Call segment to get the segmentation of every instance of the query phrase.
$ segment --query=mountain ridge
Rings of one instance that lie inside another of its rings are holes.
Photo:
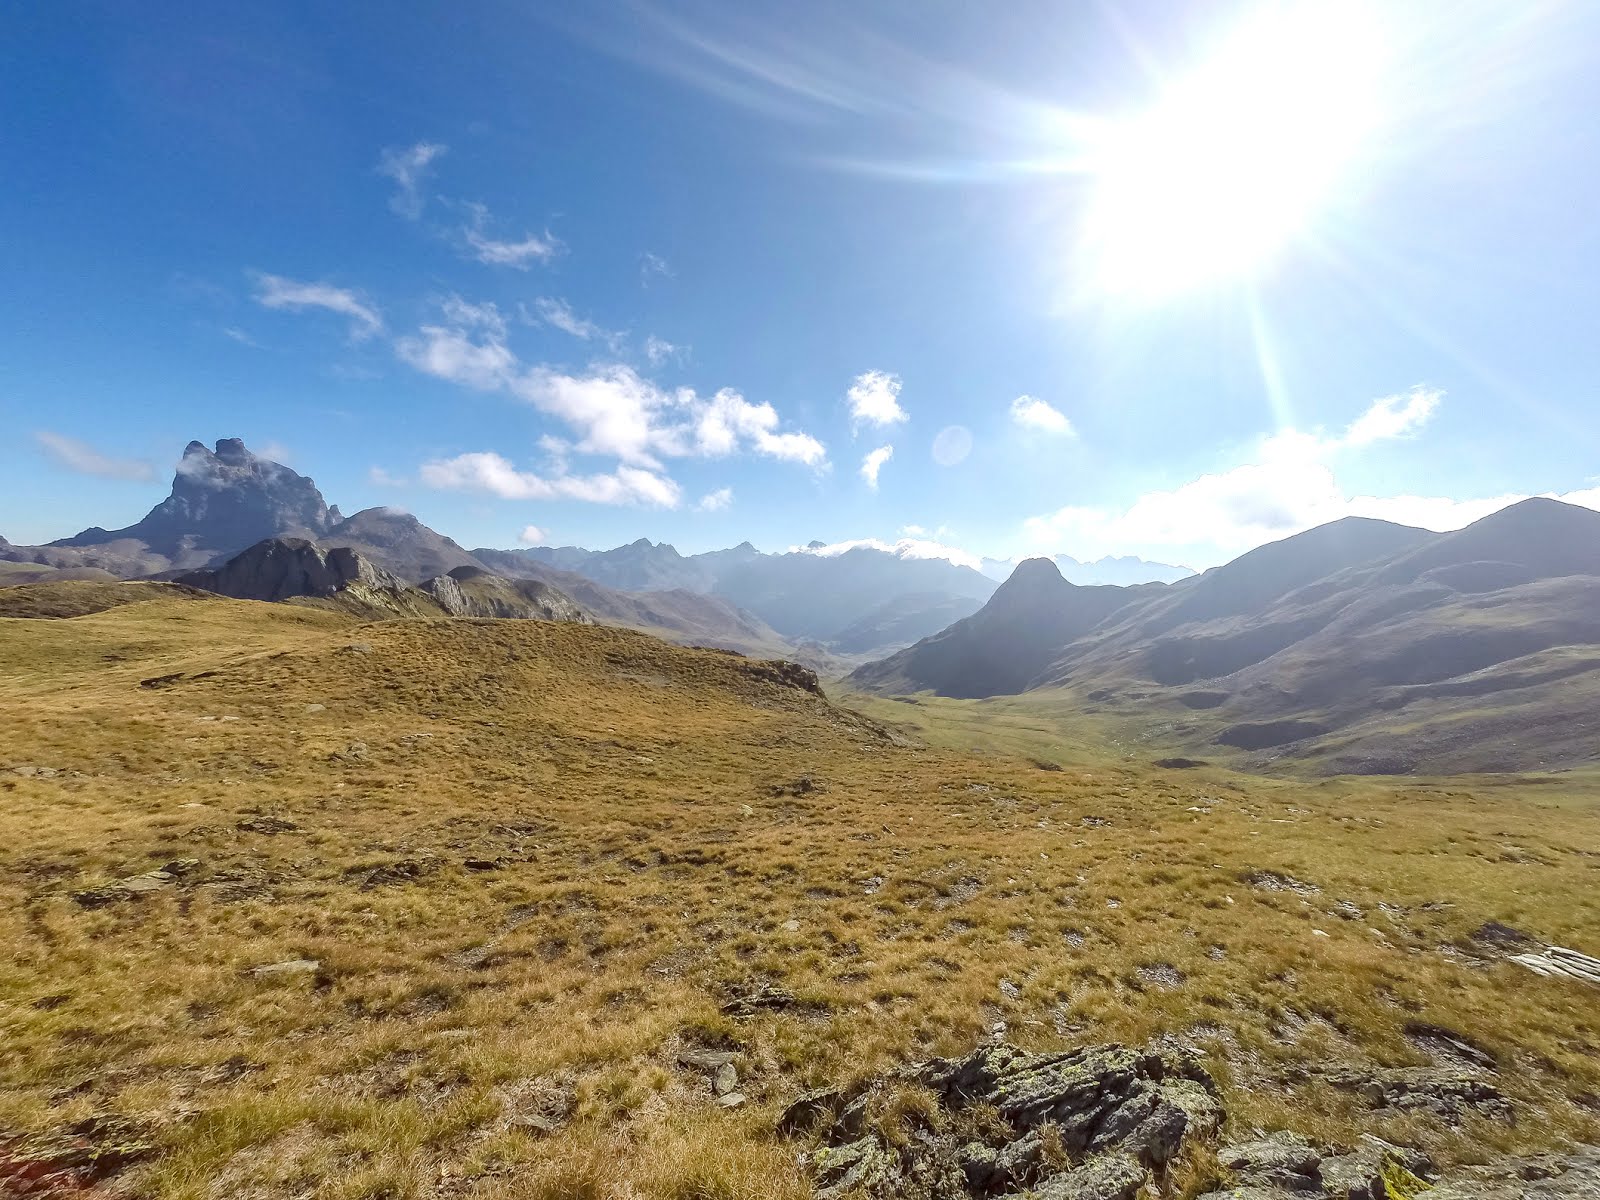
[[[1600,761],[1587,712],[1600,709],[1600,549],[1600,512],[1549,500],[1523,501],[1445,535],[1362,518],[1347,518],[1262,547],[1188,581],[1123,591],[1121,602],[1083,629],[1069,620],[1068,585],[1048,578],[1046,559],[1029,563],[1031,607],[999,593],[976,615],[889,658],[857,668],[846,683],[880,695],[924,691],[955,697],[1016,695],[1077,697],[1088,712],[1106,714],[1183,748],[1246,752],[1255,767],[1296,761],[1326,773],[1528,769]]]

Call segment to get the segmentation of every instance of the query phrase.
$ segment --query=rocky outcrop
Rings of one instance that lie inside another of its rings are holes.
[[[1185,1163],[1202,1163],[1214,1152],[1206,1200],[1411,1200],[1425,1193],[1440,1200],[1575,1200],[1600,1195],[1600,1148],[1585,1146],[1570,1154],[1514,1159],[1450,1172],[1440,1180],[1428,1154],[1367,1136],[1347,1148],[1322,1145],[1298,1133],[1280,1130],[1216,1146],[1226,1115],[1216,1085],[1194,1055],[1165,1045],[1139,1049],[1116,1045],[1089,1046],[1062,1053],[1030,1053],[1002,1044],[982,1047],[962,1059],[934,1059],[842,1088],[809,1093],[790,1104],[777,1122],[778,1135],[812,1143],[803,1160],[811,1167],[817,1200],[1133,1200],[1138,1196],[1171,1194],[1169,1172]]]
[[[572,599],[554,586],[535,580],[510,580],[468,565],[425,581],[420,586],[420,590],[432,597],[448,614],[455,616],[522,619],[593,623]]]
[[[819,1198],[849,1195],[901,1200],[1034,1195],[1059,1200],[1131,1200],[1153,1175],[1163,1172],[1193,1134],[1211,1135],[1219,1128],[1224,1114],[1213,1083],[1195,1058],[1183,1052],[1107,1045],[1054,1054],[1031,1054],[1003,1044],[984,1047],[963,1059],[928,1061],[851,1089],[807,1095],[788,1108],[778,1123],[781,1133],[821,1135],[811,1159]]]
[[[378,507],[363,510],[334,526],[319,542],[326,547],[347,547],[405,580],[414,583],[441,575],[461,567],[483,568],[483,564],[452,540],[426,526],[413,515],[397,509]]]
[[[194,571],[176,577],[178,584],[234,598],[274,602],[300,597],[331,597],[356,584],[372,588],[400,590],[407,586],[402,580],[347,548],[325,548],[304,539],[272,538],[257,543],[216,569]]]

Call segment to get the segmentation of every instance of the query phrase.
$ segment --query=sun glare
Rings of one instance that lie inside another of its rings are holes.
[[[1151,111],[1107,126],[1092,160],[1093,187],[1083,240],[1097,291],[1154,298],[1255,272],[1290,241],[1308,230],[1378,119],[1384,39],[1372,12],[1357,0],[1273,6],[1240,28],[1207,63],[1169,86]]]

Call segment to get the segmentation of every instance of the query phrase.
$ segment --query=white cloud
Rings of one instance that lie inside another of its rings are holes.
[[[424,463],[419,472],[422,483],[435,489],[485,492],[510,500],[572,500],[619,505],[643,504],[674,509],[681,501],[681,490],[673,480],[646,469],[624,465],[612,472],[584,476],[559,474],[547,476],[517,470],[511,462],[495,452],[476,452]]]
[[[922,526],[913,524],[909,524],[901,528],[900,532],[907,537],[920,538],[926,536],[928,531]]]
[[[982,560],[977,556],[958,548],[927,539],[903,538],[891,543],[875,538],[865,538],[837,542],[820,546],[790,547],[790,553],[808,553],[823,557],[834,557],[854,549],[866,548],[892,554],[903,559],[941,559],[976,570],[980,568]]]
[[[1405,393],[1392,395],[1375,400],[1364,413],[1349,425],[1337,443],[1343,447],[1362,447],[1377,441],[1395,439],[1413,434],[1432,417],[1442,399],[1443,391],[1417,386]]]
[[[518,541],[522,544],[528,546],[538,546],[546,544],[548,540],[548,532],[536,526],[531,524],[524,527],[518,535]]]
[[[826,453],[822,442],[803,432],[776,432],[781,419],[769,402],[751,403],[735,390],[724,388],[705,401],[689,389],[680,389],[676,394],[678,406],[689,410],[692,415],[695,448],[698,453],[709,456],[722,456],[733,452],[742,444],[747,444],[758,453],[770,457],[817,467],[825,463]]]
[[[51,458],[72,471],[101,478],[142,482],[153,480],[157,475],[151,463],[138,459],[113,457],[102,453],[81,440],[49,431],[40,430],[35,433],[35,439]]]
[[[671,342],[651,334],[645,339],[644,352],[647,360],[653,366],[660,366],[669,359],[679,358],[683,352],[683,348]]]
[[[381,154],[377,169],[379,173],[393,180],[397,189],[390,201],[391,209],[410,220],[419,218],[426,202],[420,187],[430,172],[431,164],[448,150],[446,146],[437,143],[419,142],[409,147],[384,149]]]
[[[371,466],[368,471],[368,482],[375,486],[385,488],[398,488],[408,486],[408,481],[404,477],[396,476],[380,466]]]
[[[363,340],[379,332],[383,326],[382,319],[374,307],[364,301],[353,291],[322,282],[303,282],[265,273],[256,275],[257,290],[256,302],[269,309],[295,311],[317,308],[345,316],[350,319],[350,335],[353,340]]]
[[[575,435],[570,448],[577,453],[609,456],[652,471],[660,469],[662,459],[676,457],[722,457],[742,450],[820,468],[825,465],[826,452],[821,442],[804,432],[780,431],[780,416],[768,402],[752,403],[730,388],[705,397],[688,388],[663,389],[624,364],[597,365],[577,375],[546,366],[525,366],[507,345],[505,324],[492,305],[475,306],[455,301],[446,303],[444,323],[426,326],[396,343],[401,359],[420,371],[473,389],[507,393],[566,423]]]
[[[478,261],[487,265],[509,266],[524,271],[535,262],[545,262],[555,257],[562,249],[562,243],[547,231],[542,237],[527,232],[521,241],[504,241],[492,237],[485,231],[489,221],[488,210],[484,205],[470,202],[464,205],[469,215],[468,224],[462,228],[462,235],[473,257]]]
[[[222,331],[226,337],[242,345],[257,349],[262,348],[260,343],[243,330],[236,327],[225,327]]]
[[[893,447],[889,445],[884,445],[869,452],[864,458],[859,472],[861,477],[871,489],[876,490],[878,486],[879,474],[883,466],[893,456]]]
[[[722,511],[730,507],[733,499],[733,491],[729,486],[714,490],[702,497],[695,507],[698,512],[711,512]]]
[[[1442,531],[1459,528],[1527,496],[1518,494],[1463,498],[1409,495],[1351,495],[1340,482],[1334,466],[1342,454],[1383,440],[1409,436],[1435,412],[1442,397],[1438,391],[1414,389],[1406,394],[1378,399],[1339,435],[1309,434],[1291,429],[1261,438],[1248,460],[1228,469],[1204,475],[1173,488],[1145,493],[1125,508],[1070,506],[1026,520],[1024,527],[1037,547],[1087,560],[1110,554],[1132,553],[1207,566],[1223,562],[1250,548],[1347,516],[1361,516]],[[1551,497],[1600,509],[1600,489]]]
[[[903,386],[898,375],[870,369],[856,377],[847,393],[847,402],[850,408],[852,429],[857,430],[864,425],[882,427],[906,421],[909,416],[897,400]]]
[[[1010,407],[1010,414],[1013,421],[1020,426],[1046,433],[1070,436],[1076,435],[1070,419],[1043,399],[1024,394],[1015,398]]]

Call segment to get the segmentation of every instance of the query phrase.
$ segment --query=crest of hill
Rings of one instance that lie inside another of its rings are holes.
[[[156,600],[209,600],[215,598],[212,593],[173,583],[141,581],[50,580],[50,581],[0,587],[0,619],[67,619],[103,612],[113,608]]]

